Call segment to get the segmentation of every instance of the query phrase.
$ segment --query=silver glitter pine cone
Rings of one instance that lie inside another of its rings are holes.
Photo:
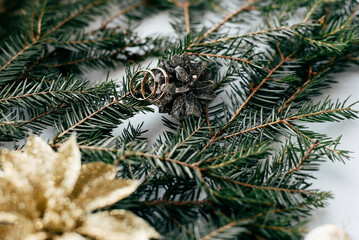
[[[200,118],[202,114],[202,108],[200,100],[213,100],[216,96],[212,88],[214,82],[209,80],[211,73],[210,69],[205,67],[202,62],[192,63],[190,57],[186,54],[182,54],[181,56],[177,55],[173,56],[171,61],[167,60],[162,60],[160,66],[168,75],[169,80],[169,84],[165,84],[165,78],[161,72],[156,75],[156,81],[159,87],[157,89],[155,97],[160,96],[163,92],[167,93],[159,100],[154,104],[159,107],[159,112],[164,113],[168,113],[178,120],[182,120],[187,116],[193,115]]]

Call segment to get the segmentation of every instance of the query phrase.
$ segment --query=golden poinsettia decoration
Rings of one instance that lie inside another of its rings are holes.
[[[137,181],[131,180],[115,179],[117,171],[115,166],[97,162],[81,165],[81,155],[74,136],[72,137],[60,147],[58,151],[54,152],[51,147],[37,137],[31,137],[24,151],[18,151],[2,150],[0,159],[3,172],[0,177],[0,240],[83,240],[87,239],[106,240],[143,240],[151,238],[158,238],[159,234],[146,222],[129,211],[123,210],[113,210],[109,212],[90,213],[95,210],[112,204],[128,196],[135,191],[139,184]]]

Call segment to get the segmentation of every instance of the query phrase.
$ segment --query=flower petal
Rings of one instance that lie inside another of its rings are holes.
[[[0,213],[0,216],[2,224],[0,224],[0,235],[2,240],[10,240],[27,239],[28,236],[32,235],[35,229],[33,227],[32,221],[21,215],[16,213]],[[14,220],[16,220],[12,223],[10,222]]]
[[[81,167],[81,156],[76,141],[73,137],[62,145],[57,154],[51,148],[51,147],[38,137],[31,136],[26,146],[25,152],[4,150],[1,155],[1,161],[5,176],[18,185],[24,185],[27,181],[33,188],[33,193],[39,210],[43,211],[46,207],[48,199],[66,197],[72,190],[77,180]]]
[[[65,233],[60,236],[55,237],[54,240],[85,240],[88,239],[76,233],[70,232],[72,233],[67,232],[69,233]]]
[[[26,148],[24,151],[28,156],[32,156],[36,160],[36,164],[53,163],[54,163],[55,159],[55,154],[56,154],[48,144],[39,137],[34,136],[30,136],[29,140],[26,144]]]
[[[85,191],[86,192],[90,186],[96,184],[96,182],[106,180],[112,180],[116,177],[117,169],[116,171],[116,166],[108,164],[106,164],[102,162],[90,162],[92,163],[88,163],[81,166],[81,171],[76,183],[70,196],[71,199],[75,199]]]
[[[18,219],[18,215],[17,213],[9,212],[0,212],[0,225],[10,225],[15,224]]]
[[[81,167],[81,155],[75,136],[71,136],[59,149],[57,153],[54,169],[54,175],[56,176],[55,181],[55,187],[59,187],[63,190],[65,195],[70,194],[72,191],[76,183],[80,173]]]
[[[23,152],[19,151],[15,151],[3,150],[0,159],[5,177],[18,186],[29,184],[33,189],[33,194],[40,210],[44,210],[46,203],[45,192],[49,189],[53,189],[53,179],[54,177],[53,172],[56,154],[44,141],[37,137],[31,136],[26,145],[26,148]]]
[[[90,212],[96,209],[111,205],[128,196],[136,190],[139,185],[138,181],[121,179],[109,180],[104,178],[99,181],[95,181],[89,184],[74,201],[79,206],[87,212]]]
[[[16,182],[22,179],[28,179],[33,187],[41,186],[43,182],[51,178],[54,167],[55,159],[56,155],[54,151],[43,141],[37,137],[31,136],[29,141],[27,142],[25,152],[16,151],[2,150],[1,158],[2,168],[4,171],[4,175]]]
[[[119,240],[117,239],[126,240],[146,240],[152,238],[159,238],[160,236],[148,223],[136,215],[129,211],[123,210],[115,210],[111,212],[103,212],[90,215],[84,222],[83,225],[76,231],[91,238],[95,238],[97,240]]]
[[[33,188],[29,184],[25,182],[21,182],[15,183],[8,179],[0,176],[0,212],[5,212],[10,213],[14,212],[30,219],[35,219],[40,215],[33,197]]]
[[[44,232],[38,232],[40,233],[35,233],[27,236],[25,239],[26,240],[44,240],[48,239],[48,237],[46,233]]]

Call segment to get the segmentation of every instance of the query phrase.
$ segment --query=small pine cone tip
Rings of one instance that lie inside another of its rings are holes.
[[[216,96],[213,90],[211,89],[213,85],[213,81],[209,80],[211,73],[210,69],[206,68],[202,62],[192,63],[190,57],[186,54],[182,54],[181,56],[177,55],[173,56],[171,61],[167,60],[162,60],[160,66],[168,75],[169,83],[165,85],[165,79],[162,73],[158,73],[155,80],[159,87],[155,95],[160,96],[163,92],[167,93],[163,97],[154,104],[159,107],[159,111],[163,113],[168,113],[178,120],[181,120],[188,116],[192,115],[200,118],[202,114],[202,106],[199,100],[213,100]]]

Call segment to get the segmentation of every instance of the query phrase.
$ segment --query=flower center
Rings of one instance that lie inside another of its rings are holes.
[[[73,202],[67,197],[49,198],[48,204],[41,222],[42,223],[42,227],[46,232],[53,233],[61,233],[65,232],[70,231],[76,228],[80,221],[84,213],[84,211],[80,208]]]

